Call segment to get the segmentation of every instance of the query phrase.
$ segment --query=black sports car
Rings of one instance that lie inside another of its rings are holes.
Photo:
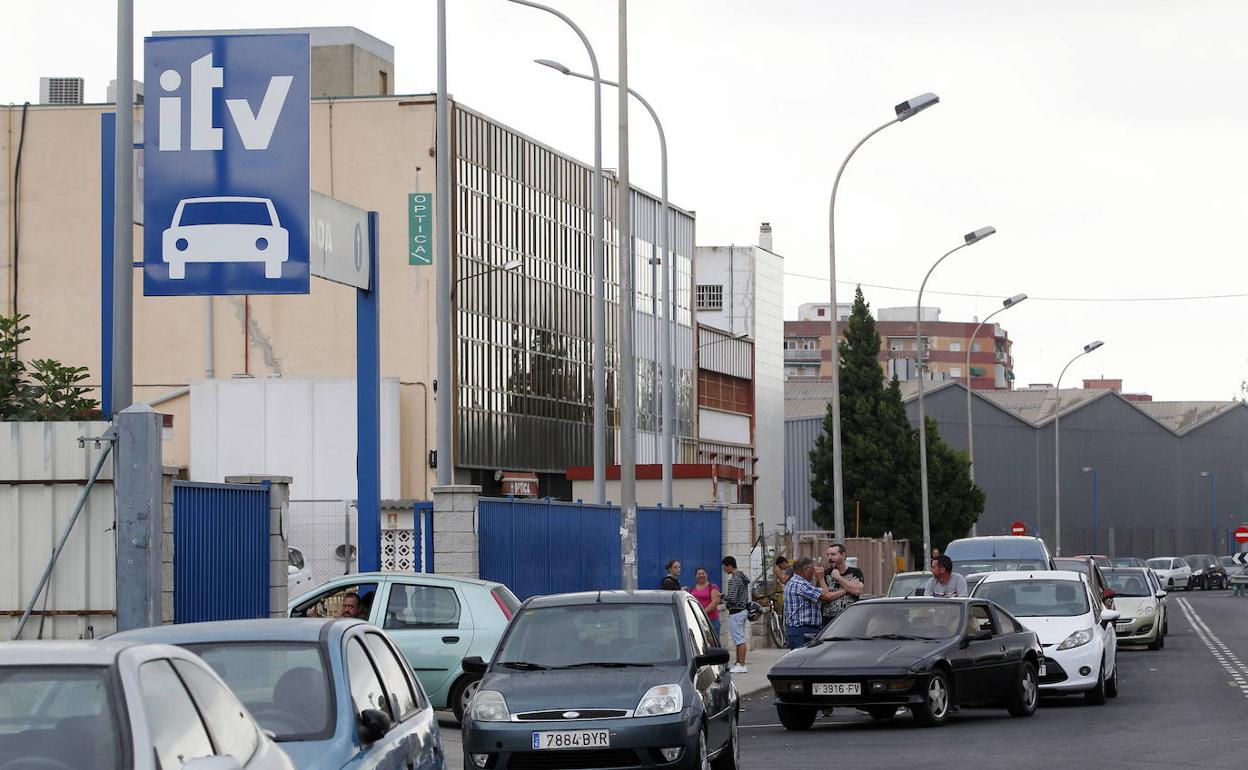
[[[1031,716],[1038,701],[1038,669],[1045,657],[1035,632],[1026,630],[1012,615],[990,601],[970,599],[892,598],[858,602],[850,607],[806,646],[787,654],[769,672],[780,722],[789,730],[809,729],[821,708],[846,707],[862,710],[875,719],[891,719],[899,708],[908,708],[919,723],[934,726],[946,722],[954,706],[1004,706],[1013,716]]]

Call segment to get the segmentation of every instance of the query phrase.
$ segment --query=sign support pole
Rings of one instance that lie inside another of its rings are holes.
[[[369,290],[357,289],[356,317],[357,477],[357,565],[360,572],[376,571],[380,569],[380,335],[378,263],[379,259],[379,214],[371,210],[368,214]]]
[[[113,281],[111,302],[113,307],[112,330],[111,406],[114,411],[120,411],[131,405],[133,398],[133,206],[134,83],[133,72],[133,0],[117,0],[116,111],[114,139],[113,212]]]

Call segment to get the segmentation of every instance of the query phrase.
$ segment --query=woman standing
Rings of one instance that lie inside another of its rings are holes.
[[[716,646],[719,646],[720,632],[719,615],[718,610],[721,599],[720,586],[709,582],[709,575],[705,567],[698,567],[695,572],[695,584],[688,589],[689,593],[697,599],[706,613],[711,625]]]

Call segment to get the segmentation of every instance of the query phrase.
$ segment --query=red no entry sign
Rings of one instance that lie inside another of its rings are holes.
[[[1027,532],[1025,522],[1017,521],[1012,524],[1010,532],[1011,531],[1011,535],[1020,536],[1026,535]],[[1248,528],[1245,528],[1245,540],[1248,541]]]
[[[1248,526],[1241,526],[1236,529],[1234,534],[1237,542],[1241,543],[1248,543]]]

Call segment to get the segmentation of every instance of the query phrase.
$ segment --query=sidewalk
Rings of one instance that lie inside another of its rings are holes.
[[[784,649],[762,648],[756,648],[749,651],[747,658],[748,673],[731,675],[735,684],[739,695],[743,698],[771,688],[771,684],[767,678],[768,671],[790,650]]]

